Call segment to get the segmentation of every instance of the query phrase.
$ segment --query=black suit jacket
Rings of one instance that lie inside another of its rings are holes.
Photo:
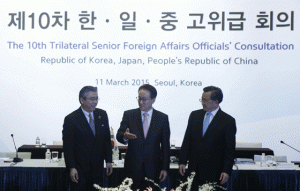
[[[217,112],[203,137],[202,133],[204,116],[206,112],[203,109],[199,110],[193,111],[190,115],[184,139],[182,144],[180,156],[180,164],[186,164],[189,159],[189,164],[188,168],[190,172],[195,171],[199,173],[201,180],[208,181],[218,181],[222,172],[225,172],[231,176],[232,168],[235,156],[235,148],[236,138],[235,140],[236,128],[235,119],[221,110],[221,109]]]
[[[169,166],[170,132],[169,121],[167,115],[154,109],[146,139],[144,137],[143,127],[140,109],[132,109],[124,112],[123,118],[119,129],[117,133],[117,140],[122,143],[124,143],[124,134],[127,128],[129,128],[131,133],[135,134],[137,137],[136,139],[128,140],[128,147],[126,155],[124,168],[126,173],[129,177],[133,178],[134,182],[141,179],[142,171],[142,167],[144,164],[145,172],[147,177],[153,180],[157,180],[161,170],[165,170],[168,171]]]
[[[112,162],[112,149],[111,145],[109,125],[107,116],[106,111],[96,108],[94,112],[95,131],[96,133],[95,137],[86,118],[81,108],[79,108],[67,116],[65,118],[63,126],[63,146],[65,158],[66,165],[68,169],[72,168],[76,168],[79,174],[83,172],[87,172],[92,170],[102,175],[103,169],[103,164],[104,158],[108,164]]]

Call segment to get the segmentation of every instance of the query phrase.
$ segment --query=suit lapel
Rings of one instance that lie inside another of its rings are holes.
[[[96,109],[93,113],[94,113],[95,130],[95,137],[99,136],[101,134],[101,130],[104,128],[101,128],[101,124],[102,124],[101,122],[103,117],[101,116],[99,112],[98,113]]]
[[[157,126],[158,120],[157,111],[153,109],[153,111],[151,119],[150,124],[147,135],[146,140],[150,138],[149,137],[151,136],[151,134],[154,130],[154,128],[158,126],[158,124]]]
[[[199,122],[198,120],[199,126],[199,128],[197,128],[199,133],[200,137],[203,138],[203,125],[204,117],[206,112],[203,110],[202,111],[199,116]]]
[[[79,120],[82,128],[86,129],[92,136],[93,137],[94,137],[93,133],[89,124],[86,117],[85,116],[81,108],[79,108],[80,112],[79,110]]]

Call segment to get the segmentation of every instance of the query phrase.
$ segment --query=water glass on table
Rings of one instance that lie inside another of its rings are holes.
[[[58,161],[58,151],[52,151],[52,161],[53,163],[57,163]]]
[[[126,153],[121,153],[121,159],[123,164],[124,164]]]
[[[276,165],[275,160],[273,155],[272,155],[267,155],[267,162],[268,166],[273,166],[275,163]]]

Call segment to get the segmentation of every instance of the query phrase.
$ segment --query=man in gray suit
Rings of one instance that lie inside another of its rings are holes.
[[[124,144],[128,144],[128,147],[126,155],[124,168],[127,176],[133,179],[132,190],[140,189],[145,189],[147,186],[144,179],[146,177],[153,180],[158,181],[158,178],[161,182],[166,179],[169,166],[170,130],[168,116],[160,111],[153,109],[152,104],[156,101],[157,92],[155,88],[149,84],[145,84],[140,87],[138,91],[138,99],[139,108],[126,111],[124,113],[120,128],[117,133],[117,140]]]
[[[236,126],[235,119],[221,110],[219,106],[223,99],[223,94],[220,88],[212,86],[204,88],[201,101],[204,109],[193,111],[190,115],[180,154],[179,171],[182,176],[185,174],[187,161],[189,160],[189,164],[188,168],[190,172],[197,172],[192,185],[192,190],[198,190],[198,186],[208,182],[218,182],[219,184],[223,184],[227,182],[232,171],[232,168],[235,156],[235,145],[236,141],[235,137],[236,131]]]

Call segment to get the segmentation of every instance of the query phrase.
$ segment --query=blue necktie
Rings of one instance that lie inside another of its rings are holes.
[[[208,112],[205,120],[203,124],[203,137],[209,125],[212,114],[209,112]]]

